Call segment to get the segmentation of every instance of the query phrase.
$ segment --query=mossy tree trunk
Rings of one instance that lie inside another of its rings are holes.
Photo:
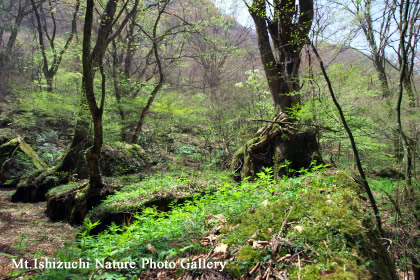
[[[293,175],[303,168],[308,168],[314,163],[322,163],[322,159],[319,152],[316,136],[316,132],[312,130],[303,130],[297,127],[287,118],[286,114],[283,113],[276,116],[267,126],[262,129],[240,149],[234,155],[231,165],[232,170],[235,172],[235,179],[238,180],[250,177],[255,177],[257,173],[262,171],[264,167],[272,167],[275,178],[280,178],[284,175]]]
[[[119,34],[138,7],[139,0],[135,0],[135,5],[118,27],[113,34],[112,30],[117,21],[113,18],[116,14],[119,1],[109,0],[106,5],[101,17],[101,21],[96,40],[95,46],[91,49],[92,28],[94,20],[93,12],[95,5],[94,0],[87,0],[83,37],[83,49],[82,53],[83,71],[83,87],[93,122],[93,145],[87,150],[86,157],[89,173],[89,187],[86,196],[86,207],[89,209],[99,203],[101,199],[101,193],[104,187],[102,180],[100,169],[100,163],[101,151],[103,143],[103,119],[102,119],[104,108],[106,92],[106,78],[103,66],[103,59],[107,48],[110,42],[116,38]],[[97,104],[94,88],[94,83],[95,69],[99,68],[102,82],[100,100]]]
[[[320,160],[316,135],[313,131],[302,131],[293,127],[294,120],[288,116],[288,111],[300,102],[298,92],[300,87],[299,80],[300,55],[311,27],[314,14],[312,0],[299,0],[297,5],[297,1],[285,0],[276,0],[272,1],[262,0],[253,0],[251,5],[247,7],[255,24],[259,51],[277,115],[271,123],[240,149],[235,155],[231,165],[234,170],[241,173],[241,178],[253,176],[264,167],[273,167],[276,176],[281,176],[287,173],[287,169],[299,170],[303,168],[308,168],[313,160]],[[268,10],[274,9],[271,18]]]

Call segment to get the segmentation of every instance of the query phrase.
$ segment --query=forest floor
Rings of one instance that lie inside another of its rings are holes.
[[[52,255],[54,251],[64,247],[65,243],[74,242],[76,229],[68,224],[64,223],[54,223],[50,222],[44,212],[46,208],[46,202],[30,203],[13,203],[9,200],[11,195],[16,189],[0,189],[0,279],[8,279],[7,276],[10,272],[17,270],[12,266],[12,258],[18,261],[21,259],[28,260],[30,264],[35,257],[34,254],[38,252],[44,252],[44,256]]]

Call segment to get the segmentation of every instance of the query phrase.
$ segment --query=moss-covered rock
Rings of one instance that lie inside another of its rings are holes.
[[[140,145],[134,144],[123,143],[119,142],[121,143],[116,143],[112,146],[108,145],[104,145],[102,150],[100,163],[101,167],[101,171],[104,176],[114,176],[138,173],[143,171],[150,166],[151,160],[150,158]]]
[[[360,192],[360,187],[349,176],[341,172],[328,179],[332,184],[328,189],[316,189],[301,196],[291,198],[287,197],[279,198],[232,220],[221,230],[222,234],[219,238],[223,243],[231,246],[234,252],[233,261],[227,267],[228,271],[236,278],[251,270],[258,263],[272,263],[272,271],[287,272],[291,279],[295,279],[300,275],[301,279],[376,279],[393,280],[397,278],[394,265],[387,251],[383,246],[373,220]],[[256,242],[265,242],[266,246],[254,246]],[[252,276],[256,277],[258,273],[263,274],[267,268],[267,264],[264,270],[257,272]],[[304,184],[313,183],[309,181]]]
[[[153,207],[160,211],[168,211],[172,203],[182,203],[194,197],[191,193],[180,191],[173,193],[156,192],[149,195],[145,195],[141,197],[129,197],[132,199],[137,199],[137,203],[127,204],[125,201],[105,200],[107,196],[113,194],[120,189],[120,186],[108,184],[101,192],[100,200],[104,202],[92,209],[87,209],[85,197],[89,186],[87,179],[77,183],[71,183],[57,186],[49,190],[46,195],[47,204],[46,215],[53,221],[66,221],[75,224],[81,224],[86,216],[92,221],[100,221],[100,224],[91,231],[91,234],[96,234],[104,230],[113,223],[120,225],[125,224],[129,224],[132,220],[134,215],[146,207]]]
[[[93,229],[90,233],[95,234],[107,229],[107,227],[114,223],[118,225],[127,225],[131,223],[135,214],[141,213],[143,208],[151,207],[156,208],[156,210],[165,212],[170,210],[170,206],[175,203],[180,204],[192,199],[194,195],[184,193],[161,195],[161,193],[156,193],[153,195],[138,199],[141,199],[138,203],[124,207],[119,207],[114,203],[106,202],[101,204],[90,211],[87,216],[92,221],[100,221],[100,224]]]
[[[92,222],[96,221],[100,221],[100,225],[94,228],[91,233],[94,234],[104,230],[113,223],[120,225],[132,222],[136,213],[141,213],[142,209],[146,207],[153,207],[160,211],[165,212],[171,210],[171,205],[180,204],[211,191],[215,189],[220,180],[220,176],[209,173],[194,172],[193,174],[184,174],[180,176],[178,173],[157,174],[144,178],[140,180],[133,176],[122,176],[119,181],[107,185],[120,185],[121,187],[114,195],[110,196],[99,205],[90,211],[87,216]],[[209,185],[209,179],[213,181]]]
[[[45,201],[45,195],[48,191],[50,189],[66,181],[64,177],[54,172],[54,169],[50,168],[51,169],[39,170],[22,178],[18,185],[16,190],[13,194],[11,198],[12,202],[32,202]]]
[[[16,187],[20,180],[23,175],[37,170],[41,170],[47,167],[46,163],[42,161],[30,146],[19,136],[10,140],[0,146],[0,186],[12,187]]]
[[[78,193],[84,192],[88,185],[87,181],[85,180],[80,183],[70,183],[65,185],[61,185],[53,188],[48,191],[46,195],[47,203],[46,213],[49,218],[53,221],[71,221],[73,216],[75,215],[74,210],[76,203]]]

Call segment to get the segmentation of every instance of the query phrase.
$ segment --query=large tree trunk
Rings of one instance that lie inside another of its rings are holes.
[[[267,7],[266,0],[253,0],[252,6],[249,7],[249,11],[255,23],[259,50],[270,90],[277,112],[288,112],[286,111],[299,103],[299,97],[296,93],[299,89],[299,78],[298,74],[300,63],[300,54],[305,42],[311,26],[314,14],[312,0],[299,0],[299,16],[296,16],[297,8],[294,1],[286,0],[277,0],[273,2],[274,16],[271,20],[267,19]]]
[[[310,165],[322,163],[322,159],[319,152],[315,131],[307,130],[297,130],[284,113],[278,115],[265,127],[258,132],[254,138],[250,140],[240,149],[235,154],[232,161],[231,168],[235,173],[235,179],[238,180],[249,177],[254,178],[257,173],[261,172],[263,167],[272,167],[275,178],[282,178],[283,175],[290,176],[296,175],[301,168],[310,168]]]
[[[292,170],[298,170],[309,167],[313,161],[322,161],[319,152],[316,134],[312,131],[296,130],[293,126],[294,120],[288,116],[289,110],[300,102],[298,93],[299,89],[299,77],[300,55],[311,27],[314,14],[312,0],[300,0],[298,5],[292,0],[276,0],[269,4],[264,0],[253,0],[249,10],[256,27],[258,46],[265,72],[277,115],[271,123],[240,149],[235,154],[231,167],[236,172],[240,172],[240,178],[253,177],[265,167],[273,167],[274,173],[278,178]],[[273,9],[273,18],[269,18],[267,6]],[[284,126],[286,121],[288,125]]]

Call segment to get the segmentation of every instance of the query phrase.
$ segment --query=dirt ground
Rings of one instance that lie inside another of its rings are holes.
[[[30,262],[34,258],[33,254],[43,251],[44,256],[50,255],[56,250],[64,247],[64,243],[74,242],[74,238],[76,229],[65,223],[52,223],[44,213],[46,206],[46,202],[32,203],[12,203],[9,198],[14,191],[13,189],[0,189],[0,279],[11,279],[7,275],[14,270],[12,263],[12,258],[28,260]]]

